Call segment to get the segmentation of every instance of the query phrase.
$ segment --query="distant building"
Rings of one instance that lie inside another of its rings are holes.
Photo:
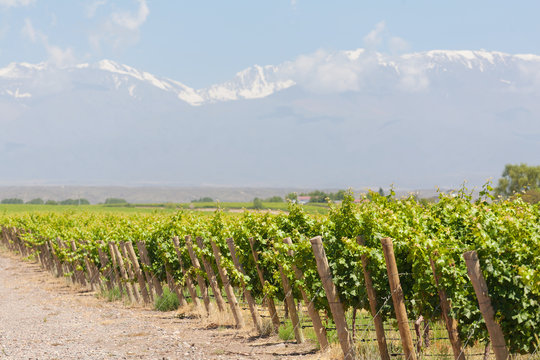
[[[311,196],[297,196],[297,203],[303,205],[309,203],[311,199]]]

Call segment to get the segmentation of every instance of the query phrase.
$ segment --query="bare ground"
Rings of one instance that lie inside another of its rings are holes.
[[[177,312],[162,313],[138,306],[126,306],[120,302],[110,303],[97,298],[95,294],[69,285],[66,279],[59,279],[42,270],[36,263],[21,260],[0,249],[0,359],[259,359],[317,359],[321,354],[315,353],[313,344],[298,345],[292,342],[284,342],[276,337],[259,338],[248,331],[239,331],[222,327],[210,329],[199,318],[180,318]]]

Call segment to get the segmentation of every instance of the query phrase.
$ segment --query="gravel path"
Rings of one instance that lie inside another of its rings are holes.
[[[257,338],[248,333],[229,329],[205,329],[198,319],[180,318],[173,312],[161,313],[140,307],[125,307],[121,302],[111,303],[99,299],[92,293],[77,289],[68,285],[66,279],[58,279],[43,271],[37,264],[19,260],[2,251],[0,255],[0,359],[259,359],[305,359],[319,357],[313,351],[313,345],[298,345],[275,338]]]

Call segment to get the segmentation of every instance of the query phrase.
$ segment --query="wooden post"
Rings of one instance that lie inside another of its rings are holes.
[[[197,295],[197,293],[190,276],[185,269],[183,264],[182,255],[179,243],[179,240],[177,236],[173,237],[173,242],[177,255],[178,260],[183,274],[185,279],[186,285],[190,294],[192,301],[198,309],[201,307],[200,301]]]
[[[278,267],[280,274],[284,291],[286,304],[289,310],[290,317],[292,324],[295,336],[297,343],[304,343],[304,337],[300,323],[291,287],[288,278],[283,269],[282,265],[278,261]]]
[[[308,309],[308,313],[312,321],[313,325],[321,350],[325,350],[329,346],[326,330],[322,323],[319,313],[316,309],[313,303],[309,298],[304,288],[301,286],[299,287],[304,303]],[[292,268],[295,274],[296,280],[303,280],[303,275],[302,271],[293,264]],[[292,245],[292,241],[289,237],[283,240],[285,244]],[[289,256],[293,256],[294,254],[292,250],[289,251]]]
[[[86,269],[86,271],[88,275],[88,281],[90,284],[91,291],[96,291],[97,287],[96,286],[97,283],[96,276],[94,273],[94,269],[92,268],[90,260],[89,260],[87,255],[85,253],[84,257],[84,261]]]
[[[140,290],[143,298],[144,303],[147,304],[152,303],[149,295],[147,289],[144,277],[139,265],[136,254],[133,247],[132,243],[129,241],[125,243],[127,252],[133,265],[134,271],[138,281]]]
[[[212,311],[211,307],[212,307],[207,291],[206,283],[200,272],[201,272],[200,264],[196,255],[193,250],[192,240],[190,236],[186,236],[185,241],[188,251],[192,264],[196,271],[196,277],[197,281],[205,306],[207,313],[209,313]]]
[[[160,280],[148,269],[151,269],[151,262],[148,255],[146,247],[144,242],[140,241],[137,244],[141,260],[143,264],[143,271],[145,275],[146,281],[150,290],[151,297],[154,299],[158,296],[163,296],[163,291]]]
[[[92,280],[93,280],[98,290],[103,288],[103,282],[98,268],[94,261],[93,261],[89,259],[89,264],[93,274]]]
[[[221,254],[217,246],[214,241],[210,239],[210,241],[216,262],[219,274],[223,284],[228,300],[231,311],[235,320],[236,326],[238,328],[243,328],[245,325],[244,321],[236,296],[235,296],[233,287],[231,286],[229,278],[226,270],[221,265]]]
[[[424,319],[422,315],[420,315],[420,317],[414,322],[414,326],[417,339],[416,348],[417,353],[421,354],[422,350],[422,341],[423,343],[422,334],[422,326],[421,326]]]
[[[56,266],[56,276],[58,277],[62,277],[63,275],[62,265],[60,260],[56,252],[52,242],[53,241],[49,240],[49,245],[54,262]]]
[[[476,251],[468,251],[463,254],[467,268],[467,272],[471,281],[479,303],[479,307],[485,322],[490,338],[493,350],[497,360],[506,360],[509,355],[502,330],[500,326],[494,319],[495,312],[491,304],[491,300],[488,293],[488,288],[480,267],[478,256]]]
[[[403,292],[400,284],[399,275],[395,258],[392,239],[388,238],[383,238],[381,241],[385,258],[390,288],[400,335],[405,358],[411,360],[416,360],[416,355],[410,331],[408,319],[405,306]]]
[[[368,259],[366,255],[361,255],[361,259],[367,293],[370,306],[370,310],[373,320],[375,328],[379,352],[382,360],[390,360],[390,356],[388,351],[384,329],[383,322],[380,315],[378,314],[377,303],[377,295],[375,289],[374,289],[370,271],[368,269]],[[362,236],[357,236],[357,243],[362,246],[366,246],[364,240]]]
[[[447,298],[446,292],[440,285],[439,277],[437,273],[434,261],[430,256],[430,262],[435,282],[438,292],[440,301],[441,309],[442,316],[445,323],[449,338],[452,348],[454,355],[454,360],[465,360],[465,354],[464,354],[459,336],[457,325],[457,320],[450,316],[450,304]],[[438,256],[438,252],[433,252],[433,256]]]
[[[216,301],[218,308],[221,312],[225,311],[225,302],[221,294],[221,290],[218,283],[213,269],[211,265],[203,254],[201,257],[204,267]],[[196,240],[198,247],[202,250],[204,249],[204,245],[202,237],[197,237]]]
[[[97,247],[98,252],[100,261],[100,273],[104,276],[106,280],[106,284],[107,288],[109,291],[113,289],[113,280],[111,280],[113,274],[111,270],[111,267],[109,263],[109,259],[102,247],[104,247],[104,242],[102,241],[101,240],[100,245],[102,245]],[[107,272],[111,272],[111,274],[107,274]]]
[[[74,269],[76,276],[77,281],[83,286],[86,286],[87,284],[84,274],[83,270],[79,270],[79,267],[82,267],[79,261],[75,259]],[[74,240],[71,240],[71,250],[75,253],[77,252],[77,248]]]
[[[333,282],[330,269],[323,245],[321,236],[318,236],[310,240],[312,248],[315,258],[318,272],[322,282],[329,304],[336,327],[336,329],[345,360],[350,360],[355,359],[355,352],[353,343],[347,326],[345,314],[343,306],[339,298],[335,284]]]
[[[132,265],[128,255],[125,242],[120,242],[119,244],[120,246],[121,254],[126,261],[125,260],[124,264],[126,268],[129,279],[129,284],[133,289],[133,293],[135,297],[137,302],[141,302],[141,298],[138,287],[135,281],[136,281],[135,276],[133,269],[133,265]]]
[[[166,274],[168,286],[170,291],[175,293],[176,294],[179,301],[179,307],[183,307],[187,305],[187,303],[182,292],[182,290],[175,282],[174,278],[172,274],[172,270],[170,266],[166,261],[165,264]]]
[[[114,253],[114,258],[117,263],[120,270],[120,273],[124,282],[126,291],[128,295],[129,299],[132,303],[135,303],[135,297],[133,293],[133,289],[130,285],[128,276],[125,268],[124,263],[117,246],[116,243],[112,242],[108,244],[111,246],[112,250]]]
[[[122,279],[118,272],[117,268],[119,268],[118,262],[116,258],[116,252],[114,249],[113,243],[109,242],[108,244],[109,252],[111,256],[112,263],[112,267],[114,271],[115,279],[121,294],[123,295],[124,287],[122,283]]]
[[[73,284],[77,283],[76,268],[72,259],[73,258],[68,258],[64,264],[64,272],[66,272],[71,273],[70,277]],[[70,252],[70,248],[60,239],[58,239],[58,241],[59,247],[64,249]]]
[[[247,289],[246,284],[242,281],[243,292],[247,302],[252,318],[254,324],[259,334],[262,334],[262,321],[258,311],[256,307],[256,304],[249,289]],[[228,238],[226,241],[231,255],[231,257],[237,271],[244,275],[246,275],[236,255],[236,251],[234,242],[232,238]]]
[[[265,301],[268,307],[271,318],[273,324],[274,330],[277,334],[280,324],[280,321],[274,301],[272,297],[266,295]],[[266,282],[264,278],[264,274],[262,270],[258,265],[259,261],[257,252],[255,251],[254,242],[254,238],[249,238],[249,241],[257,272],[261,285],[264,288]]]

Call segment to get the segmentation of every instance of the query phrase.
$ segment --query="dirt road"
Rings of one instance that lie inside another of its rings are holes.
[[[0,250],[0,359],[259,359],[305,359],[319,357],[312,351],[313,345],[299,345],[284,342],[277,338],[258,338],[247,332],[240,332],[233,329],[206,329],[199,318],[179,318],[176,312],[162,313],[140,307],[126,307],[121,302],[109,303],[89,292],[78,290],[68,285],[66,279],[58,279],[45,272],[35,263],[24,262]]]

